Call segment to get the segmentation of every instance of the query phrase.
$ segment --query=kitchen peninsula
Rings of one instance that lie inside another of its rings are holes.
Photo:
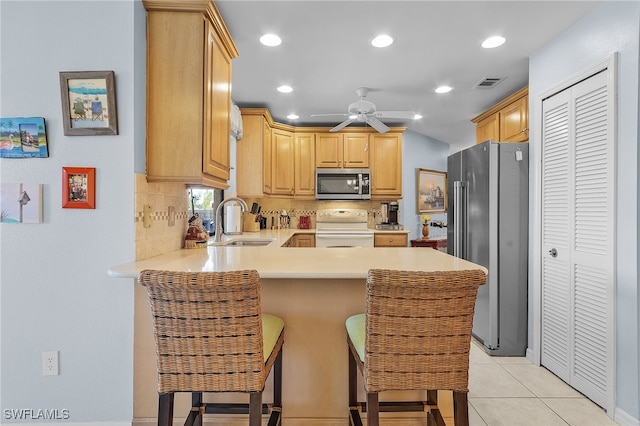
[[[242,234],[238,236],[223,236],[222,241],[268,239],[274,240],[266,246],[246,246],[212,245],[198,249],[184,249],[139,261],[114,266],[107,271],[112,277],[135,278],[142,269],[161,269],[183,271],[225,271],[243,269],[256,269],[261,276],[263,311],[283,317],[286,325],[285,334],[283,375],[283,418],[287,425],[346,425],[348,415],[347,392],[347,349],[344,322],[346,318],[365,309],[365,279],[369,268],[380,268],[433,271],[485,269],[480,266],[436,250],[409,248],[308,248],[282,247],[294,234],[313,233],[314,230],[281,229]],[[136,417],[151,418],[156,416],[156,386],[154,345],[151,333],[151,318],[148,307],[141,303],[136,305],[135,366],[135,379],[134,399],[136,406]],[[188,409],[187,400],[180,399],[175,415],[185,413]],[[136,298],[145,299],[143,287],[136,285]],[[268,382],[264,401],[270,400],[271,381]]]

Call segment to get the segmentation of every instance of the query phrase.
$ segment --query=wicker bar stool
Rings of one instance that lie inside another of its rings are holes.
[[[172,425],[174,392],[192,392],[192,408],[184,425],[202,425],[202,414],[249,414],[249,426],[262,425],[262,414],[270,414],[268,425],[276,426],[281,421],[282,353],[284,322],[278,317],[262,313],[259,273],[254,270],[223,272],[181,272],[146,270],[140,273],[139,282],[147,288],[152,312],[157,355],[159,400],[158,425]],[[203,392],[249,392],[249,403],[203,403]],[[272,366],[274,371],[274,390],[273,405],[262,404],[262,392]]]
[[[361,411],[367,412],[367,426],[378,426],[380,411],[427,411],[427,423],[441,425],[446,424],[437,406],[437,390],[453,390],[455,426],[469,425],[467,398],[469,357],[473,316],[478,287],[486,282],[486,275],[482,270],[429,272],[372,269],[368,272],[366,313],[352,316],[346,320],[349,351],[349,399],[350,419],[353,425],[362,426]],[[379,402],[378,393],[390,390],[426,390],[427,401]],[[357,368],[363,373],[366,403],[357,401]]]

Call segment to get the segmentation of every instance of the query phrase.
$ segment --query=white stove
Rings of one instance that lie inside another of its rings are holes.
[[[344,209],[337,208],[333,209],[319,209],[316,214],[316,247],[374,247],[374,238],[373,231],[368,229],[367,222],[368,217],[366,209]]]

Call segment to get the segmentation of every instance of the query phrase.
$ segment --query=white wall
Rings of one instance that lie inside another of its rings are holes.
[[[616,421],[626,421],[632,416],[637,424],[640,414],[640,372],[639,341],[640,329],[640,298],[638,290],[638,118],[638,85],[639,75],[638,64],[640,28],[640,1],[608,1],[598,7],[568,30],[531,56],[529,84],[530,102],[535,102],[536,95],[556,85],[580,71],[606,59],[618,51],[617,126],[617,217],[608,219],[617,221],[617,249],[616,341],[617,372],[616,377]],[[539,162],[539,130],[532,126],[530,130],[530,141],[532,145],[532,164]],[[532,167],[531,181],[534,186],[540,181],[539,168]],[[537,343],[531,341],[532,309],[531,304],[529,308],[530,346]],[[540,290],[530,287],[530,304],[533,298],[533,291]],[[530,123],[535,123],[535,115],[530,115]],[[533,211],[539,210],[541,206],[533,204]],[[529,114],[535,114],[532,106]],[[537,257],[541,255],[532,250]]]
[[[5,410],[24,409],[68,410],[69,419],[64,422],[115,424],[130,424],[132,416],[133,314],[133,281],[108,278],[107,267],[134,259],[134,144],[140,146],[140,135],[144,136],[144,51],[135,51],[144,45],[144,11],[139,1],[0,1],[0,91],[0,117],[45,117],[50,156],[43,159],[0,159],[1,182],[30,182],[43,184],[44,223],[35,225],[1,224],[0,228],[1,412],[1,424],[14,422]],[[110,70],[115,70],[119,136],[63,136],[59,71]],[[63,166],[96,168],[96,209],[61,209],[61,170]],[[60,375],[43,377],[41,373],[41,351],[60,350]],[[22,423],[43,421],[26,419],[17,420]]]

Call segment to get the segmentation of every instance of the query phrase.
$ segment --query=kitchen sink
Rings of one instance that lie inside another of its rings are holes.
[[[264,238],[260,238],[248,239],[238,238],[231,240],[209,244],[213,246],[232,247],[237,247],[260,246],[264,246],[268,245],[276,239]]]

